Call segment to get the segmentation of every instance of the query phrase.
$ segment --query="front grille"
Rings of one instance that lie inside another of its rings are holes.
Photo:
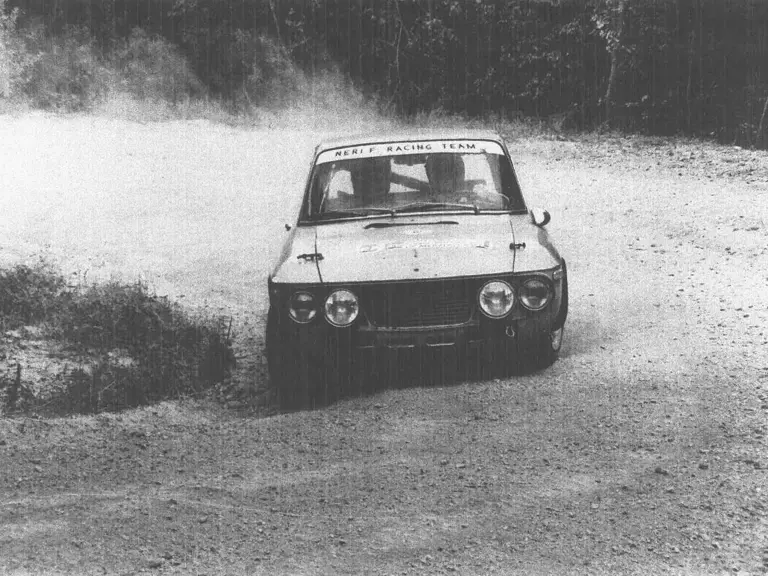
[[[362,306],[372,324],[381,327],[414,327],[455,325],[465,323],[471,318],[475,292],[465,281],[443,281],[445,282],[405,283],[366,287],[362,294]]]

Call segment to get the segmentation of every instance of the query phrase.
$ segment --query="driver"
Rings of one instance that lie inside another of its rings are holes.
[[[391,165],[389,157],[371,158],[357,160],[351,171],[352,185],[357,202],[360,207],[375,206],[385,200],[390,190]]]
[[[460,193],[466,190],[465,173],[465,168],[463,160],[459,154],[451,154],[439,153],[430,155],[427,159],[425,166],[426,173],[433,193],[440,196],[449,196]]]

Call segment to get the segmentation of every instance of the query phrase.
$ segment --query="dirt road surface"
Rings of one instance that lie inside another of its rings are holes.
[[[0,419],[0,574],[764,574],[768,572],[768,232],[768,156],[763,153],[695,143],[593,138],[579,142],[520,140],[511,145],[529,203],[548,208],[553,216],[550,228],[569,264],[571,310],[562,359],[544,372],[490,381],[423,380],[421,374],[389,375],[394,386],[313,411],[271,415],[261,409],[238,410],[213,402],[172,402],[119,414],[50,419],[19,417]],[[141,277],[157,290],[189,304],[236,315],[240,351],[255,389],[264,387],[260,364],[267,270],[296,206],[317,129],[244,130],[201,122],[140,124],[98,118],[0,117],[0,262],[11,263],[43,255],[80,281]]]

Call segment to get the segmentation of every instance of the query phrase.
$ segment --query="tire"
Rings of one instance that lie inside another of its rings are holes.
[[[564,336],[564,328],[568,313],[569,299],[567,270],[565,262],[563,262],[564,275],[564,279],[562,299],[560,309],[550,331],[541,336],[529,352],[531,363],[531,367],[536,370],[546,368],[552,365],[559,357],[560,352]]]
[[[306,360],[306,355],[297,350],[289,355],[290,347],[283,336],[277,313],[270,309],[267,322],[266,344],[268,371],[271,386],[276,394],[279,407],[284,410],[299,409],[309,406],[313,394],[310,393],[310,383],[311,371]]]
[[[521,341],[516,339],[491,341],[486,346],[486,351],[483,358],[483,370],[480,377],[502,378],[512,375],[522,375],[549,367],[558,359],[565,328],[561,326],[539,336],[534,339]]]
[[[521,374],[546,368],[552,365],[559,357],[564,335],[564,328],[568,313],[569,298],[568,291],[567,270],[563,261],[565,273],[562,300],[560,308],[550,330],[530,340],[511,339],[507,340],[501,339],[490,342],[484,356],[484,376],[489,375],[493,377],[506,376],[512,374]]]
[[[342,390],[348,391],[352,376],[351,350],[348,342],[326,342],[324,348],[313,353],[305,346],[288,341],[284,336],[277,313],[271,309],[268,316],[266,340],[268,371],[271,386],[276,393],[279,407],[285,410],[310,409],[319,404],[324,405],[336,399]]]
[[[564,335],[564,326],[560,326],[541,336],[535,344],[533,348],[530,352],[531,367],[539,370],[551,366],[559,357]]]

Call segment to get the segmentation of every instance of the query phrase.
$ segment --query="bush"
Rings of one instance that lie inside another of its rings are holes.
[[[168,40],[136,27],[126,39],[107,38],[100,46],[93,41],[92,31],[85,26],[78,27],[18,29],[19,11],[0,10],[0,90],[31,107],[61,111],[92,111],[129,117],[140,120],[186,117],[213,117],[227,121],[233,112],[245,112],[252,116],[276,113],[303,107],[315,112],[340,112],[356,115],[361,103],[357,94],[339,72],[326,67],[311,77],[296,65],[289,49],[261,32],[236,30],[230,35],[218,35],[215,53],[221,74],[216,79],[208,78],[212,93],[218,93],[217,100],[211,101],[208,87],[201,82],[185,54]],[[194,48],[198,43],[193,42],[185,48],[200,68],[203,58]],[[1,9],[7,0],[0,0]]]
[[[201,97],[206,91],[191,69],[187,61],[172,44],[159,37],[151,37],[143,30],[138,28],[133,30],[129,38],[117,47],[108,58],[118,80],[117,85],[112,87],[114,91],[128,94],[140,100],[151,99],[164,101],[174,104],[186,99]]]
[[[45,38],[41,32],[34,33],[30,32],[27,36],[27,50],[34,54],[33,60],[25,72],[21,88],[31,105],[38,108],[68,111],[88,110],[93,104],[106,95],[111,81],[112,73],[103,63],[86,30],[75,28],[68,28],[60,37]]]
[[[0,97],[9,100],[18,97],[20,88],[24,81],[25,73],[35,61],[34,57],[27,51],[23,36],[17,29],[19,14],[18,8],[9,11],[6,6],[6,0],[0,0]]]
[[[5,0],[0,0],[0,95],[9,100],[22,98],[32,107],[52,110],[69,111],[89,110],[108,99],[126,95],[135,100],[151,100],[175,104],[204,96],[206,91],[191,69],[185,58],[166,40],[148,35],[141,29],[134,30],[128,39],[118,44],[112,52],[105,54],[95,45],[87,28],[66,27],[58,36],[46,36],[42,30],[21,30],[17,28],[18,10],[7,12],[4,8]]]
[[[199,392],[206,386],[222,380],[226,376],[231,358],[226,337],[214,322],[204,319],[193,320],[178,306],[165,299],[153,296],[140,284],[129,286],[111,283],[106,285],[91,287],[75,295],[62,309],[57,324],[59,338],[96,352],[101,360],[91,372],[90,377],[80,382],[73,396],[80,398],[82,406],[88,406],[92,410],[147,403]]]
[[[234,45],[231,53],[234,60],[232,68],[241,79],[239,89],[235,90],[234,99],[236,104],[240,109],[261,105],[279,108],[287,108],[294,104],[300,96],[298,92],[303,80],[303,75],[293,62],[287,50],[265,35],[250,32],[236,31],[234,37]]]
[[[46,37],[42,30],[22,30],[18,28],[19,9],[7,11],[6,0],[0,0],[0,96],[7,100],[18,100],[22,98],[33,107],[46,109],[75,110],[85,109],[106,90],[109,73],[101,64],[94,50],[87,30],[71,27],[66,29],[61,37]]]
[[[0,270],[0,308],[6,330],[29,324],[43,323],[46,336],[67,348],[68,363],[79,366],[66,374],[66,388],[38,398],[57,407],[84,412],[119,409],[198,393],[225,378],[234,364],[228,331],[219,320],[203,317],[192,317],[174,303],[151,294],[142,284],[126,285],[112,283],[81,288],[67,287],[63,278],[41,263],[37,268],[20,265],[8,270]],[[8,395],[15,401],[19,393]]]
[[[8,270],[0,268],[0,327],[3,331],[12,330],[24,325],[36,323],[45,320],[49,313],[62,305],[60,299],[66,286],[64,280],[45,265],[34,266],[20,265]]]

